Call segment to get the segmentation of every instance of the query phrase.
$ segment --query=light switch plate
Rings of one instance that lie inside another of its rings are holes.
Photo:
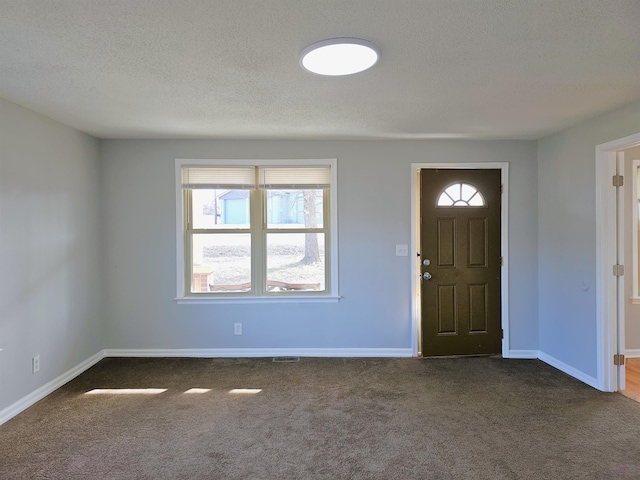
[[[396,256],[408,256],[408,245],[396,245]]]

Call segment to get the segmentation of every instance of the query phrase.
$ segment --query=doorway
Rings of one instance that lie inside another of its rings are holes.
[[[620,180],[617,176],[623,174],[624,166],[624,155],[622,151],[640,144],[640,133],[596,146],[596,285],[597,363],[597,381],[599,390],[615,392],[625,388],[625,364],[619,361],[626,351],[625,322],[625,308],[624,275],[632,275],[632,268],[624,269],[626,262],[629,267],[630,257],[629,252],[625,252],[624,205],[624,179]]]
[[[415,356],[457,355],[501,353],[505,357],[509,357],[508,276],[508,162],[492,162],[488,163],[434,163],[412,164],[412,238],[411,251],[414,258],[412,265],[412,338]],[[489,204],[494,207],[493,214],[498,216],[492,221],[488,221]],[[487,274],[494,277],[490,283],[474,276]],[[419,228],[425,219],[430,217],[431,227]],[[426,272],[432,275],[431,280],[423,280],[422,275]],[[430,214],[421,202],[421,196],[424,203],[432,206]],[[423,180],[436,183],[423,186]],[[432,180],[429,172],[438,172]],[[421,190],[431,192],[422,197]],[[424,265],[424,260],[428,260],[430,264]]]
[[[421,310],[422,356],[436,356],[497,354],[501,352],[500,286],[501,262],[500,242],[501,170],[470,170],[422,169],[420,175],[420,260],[422,264]]]
[[[640,252],[638,248],[639,208],[640,189],[638,188],[640,180],[640,145],[622,150],[622,167],[621,172],[624,176],[623,209],[625,274],[623,278],[625,307],[624,305],[625,384],[624,389],[619,385],[619,393],[640,402],[640,289],[638,283],[639,264]]]

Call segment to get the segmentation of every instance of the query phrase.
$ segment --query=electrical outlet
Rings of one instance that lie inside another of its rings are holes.
[[[33,357],[32,360],[32,373],[37,373],[40,369],[40,359],[38,354],[37,356]]]
[[[396,256],[408,256],[408,245],[396,245]]]
[[[235,323],[234,326],[234,335],[242,335],[242,323]]]

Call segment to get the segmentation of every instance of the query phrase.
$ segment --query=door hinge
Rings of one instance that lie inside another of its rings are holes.
[[[500,266],[503,266],[504,264],[504,260],[503,256],[500,256],[499,261]]]
[[[616,187],[620,187],[624,185],[623,175],[614,175],[612,181],[613,179],[613,186]]]
[[[504,339],[504,329],[501,328],[501,338]]]
[[[622,265],[614,265],[613,268],[613,275],[617,277],[623,276],[624,274],[624,266]]]
[[[625,356],[622,354],[614,354],[614,359],[613,359],[615,367],[616,366],[620,366],[625,365]]]
[[[504,186],[502,183],[500,186],[500,194],[503,194]]]

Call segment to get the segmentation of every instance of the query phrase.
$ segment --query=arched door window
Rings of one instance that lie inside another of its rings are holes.
[[[456,183],[447,187],[438,197],[437,206],[442,207],[481,207],[486,206],[484,198],[478,189],[470,184],[462,183]]]

